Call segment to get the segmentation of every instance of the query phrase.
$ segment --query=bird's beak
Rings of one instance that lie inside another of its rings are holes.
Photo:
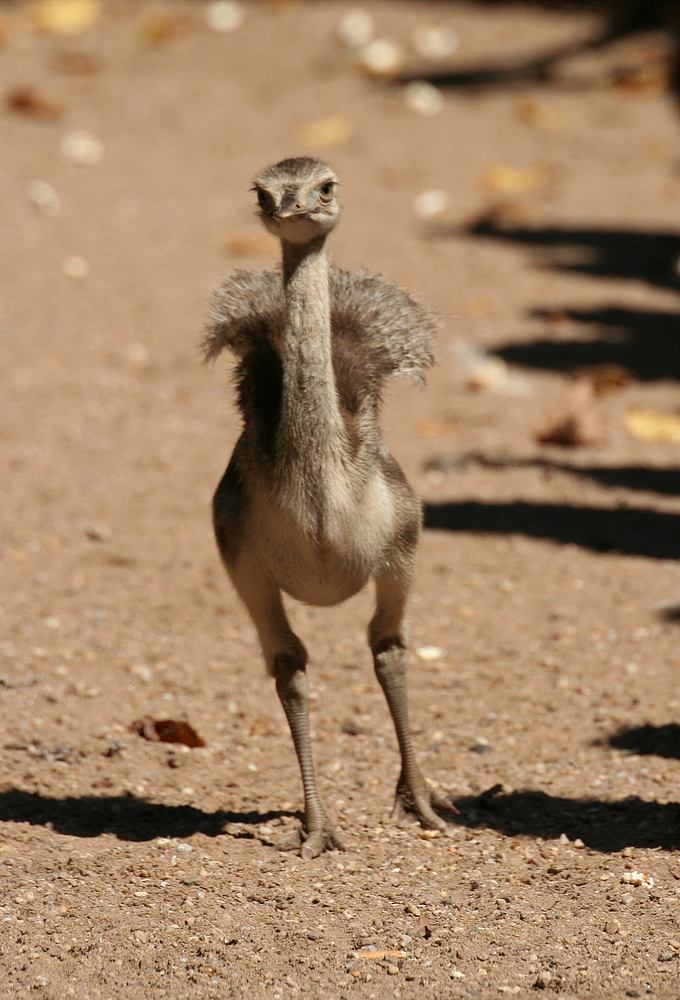
[[[286,192],[283,197],[280,205],[277,210],[273,213],[276,218],[281,219],[287,219],[298,215],[303,214],[296,202],[297,196],[295,192]]]

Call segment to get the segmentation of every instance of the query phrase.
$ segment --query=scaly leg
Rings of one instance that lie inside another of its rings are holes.
[[[307,653],[302,643],[291,629],[282,603],[280,591],[251,563],[238,572],[230,571],[230,575],[256,626],[268,669],[275,679],[277,691],[288,720],[301,772],[305,803],[305,818],[302,830],[288,841],[280,845],[281,849],[299,849],[302,859],[314,858],[326,850],[336,849],[345,850],[344,846],[327,817],[319,796],[311,751],[308,708],[309,689],[306,671]]]
[[[405,627],[405,608],[414,568],[414,560],[405,566],[398,556],[390,564],[390,572],[376,578],[376,611],[369,627],[369,639],[373,655],[376,675],[385,695],[394,724],[401,755],[402,767],[396,791],[396,796],[392,819],[402,825],[407,824],[409,815],[416,818],[426,829],[447,829],[444,820],[435,812],[435,808],[453,812],[452,806],[430,789],[417,763],[408,722],[407,691],[407,670],[404,635]]]

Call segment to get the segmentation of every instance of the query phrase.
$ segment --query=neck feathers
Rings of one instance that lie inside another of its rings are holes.
[[[303,245],[283,242],[283,275],[286,313],[282,348],[283,386],[281,414],[277,442],[285,480],[311,497],[324,491],[324,484],[342,452],[345,435],[344,424],[338,402],[332,361],[329,266],[324,247],[325,236]]]

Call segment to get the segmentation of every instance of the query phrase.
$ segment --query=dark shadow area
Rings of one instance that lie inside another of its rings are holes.
[[[653,755],[680,760],[680,725],[672,723],[662,726],[654,726],[650,724],[638,727],[624,729],[612,735],[607,741],[607,745],[620,750],[626,750],[641,755]]]
[[[526,367],[563,372],[594,365],[617,364],[639,380],[680,379],[680,312],[643,311],[614,307],[591,309],[570,309],[536,310],[531,314],[551,324],[583,324],[583,337],[579,338],[578,329],[569,340],[554,338],[506,344],[495,349],[495,353],[511,363]],[[434,229],[434,236],[479,236],[540,249],[540,265],[554,269],[593,277],[644,281],[656,287],[680,292],[680,274],[677,268],[680,257],[680,234],[623,230],[507,227],[488,215],[462,229]]]
[[[599,328],[599,339],[559,341],[547,339],[503,345],[494,352],[510,363],[528,367],[561,372],[571,372],[578,368],[596,364],[613,363],[623,366],[636,378],[643,381],[652,381],[666,379],[680,380],[680,314],[640,311],[617,308],[606,308],[593,310],[565,310],[564,316],[585,324],[596,324]],[[545,312],[537,312],[533,315],[546,316]]]
[[[99,797],[95,796],[72,797],[59,799],[13,789],[0,794],[0,821],[28,823],[37,826],[50,825],[58,833],[79,837],[96,837],[104,833],[110,833],[125,841],[145,841],[160,837],[184,838],[199,832],[212,837],[222,834],[226,824],[257,825],[282,816],[297,815],[277,810],[265,812],[245,812],[217,811],[211,814],[190,806],[170,806],[152,803],[132,796]],[[237,836],[255,836],[245,831]]]
[[[590,799],[569,799],[548,795],[539,791],[517,791],[507,794],[485,794],[455,799],[455,804],[462,815],[455,817],[455,822],[470,829],[490,828],[509,836],[539,836],[546,840],[558,839],[563,832],[571,841],[580,838],[587,847],[605,853],[616,852],[628,847],[677,849],[680,844],[680,808],[677,803],[665,804],[644,801],[636,797],[614,802],[606,802]]]
[[[468,235],[492,238],[531,247],[540,248],[540,263],[555,269],[602,278],[629,279],[640,280],[665,289],[680,290],[680,276],[675,268],[680,252],[680,234],[662,231],[655,232],[609,229],[569,229],[552,226],[542,228],[520,227],[508,227],[485,215],[468,225],[464,231]]]
[[[425,469],[446,472],[460,472],[471,467],[477,467],[502,471],[515,468],[535,468],[549,472],[558,472],[590,479],[605,487],[619,487],[671,496],[680,495],[680,468],[659,468],[640,466],[582,466],[556,462],[539,457],[523,459],[508,457],[490,457],[480,453],[469,453],[459,457],[435,456],[425,463]]]
[[[680,516],[637,508],[611,509],[525,502],[489,503],[463,501],[425,505],[425,528],[464,532],[495,534],[520,534],[530,537],[574,544],[599,552],[610,552],[664,559],[680,559]]]
[[[480,92],[486,89],[508,89],[534,84],[558,87],[570,86],[561,76],[560,69],[565,60],[589,52],[602,50],[613,43],[654,32],[662,32],[667,40],[668,52],[665,62],[669,88],[676,97],[680,96],[680,17],[676,0],[574,0],[570,2],[555,0],[532,0],[522,5],[555,10],[566,10],[573,13],[590,12],[600,15],[602,25],[589,36],[551,48],[538,55],[451,68],[445,67],[402,74],[398,80],[425,79],[439,87]],[[476,0],[478,7],[502,6],[501,0]]]

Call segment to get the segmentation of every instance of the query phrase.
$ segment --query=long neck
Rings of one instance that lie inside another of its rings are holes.
[[[341,452],[344,439],[344,426],[338,403],[332,362],[329,267],[324,247],[325,236],[304,244],[292,244],[282,240],[284,287],[286,310],[282,356],[283,366],[282,408],[277,441],[280,455],[290,472],[303,477],[302,487],[312,492],[315,483],[320,485],[329,467]]]

